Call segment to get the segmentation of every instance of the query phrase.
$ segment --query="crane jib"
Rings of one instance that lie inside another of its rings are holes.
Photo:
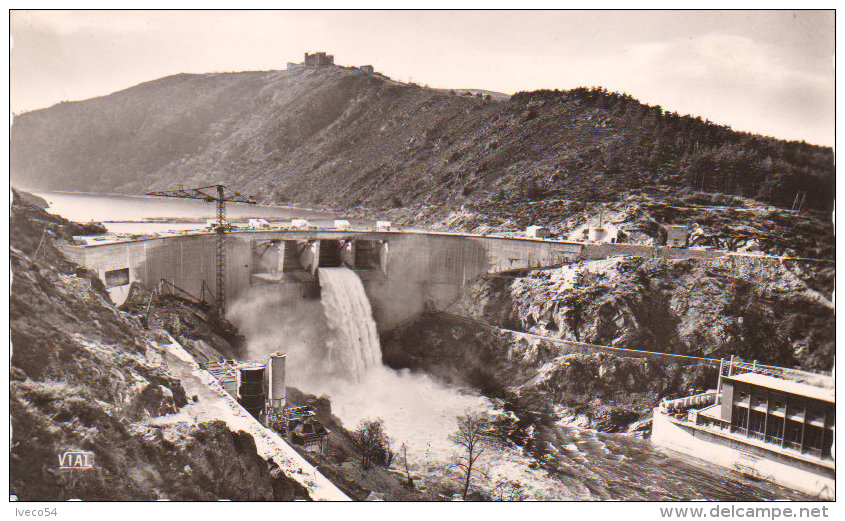
[[[218,315],[222,317],[225,313],[225,236],[227,227],[225,223],[225,202],[235,202],[247,204],[257,204],[254,198],[242,194],[221,184],[217,184],[197,188],[150,192],[145,195],[153,196],[172,197],[202,200],[206,202],[216,202],[217,222],[215,228],[218,238],[216,252],[216,299]],[[209,194],[202,190],[214,189],[216,194]]]

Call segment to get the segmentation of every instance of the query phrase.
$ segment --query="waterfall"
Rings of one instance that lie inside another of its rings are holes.
[[[334,375],[341,376],[360,381],[371,368],[381,366],[382,358],[378,335],[369,300],[360,279],[354,271],[344,267],[339,268],[319,268],[319,278],[321,289],[323,310],[327,320],[329,332],[327,343],[329,368]]]
[[[369,300],[356,273],[346,268],[319,268],[322,301],[303,299],[298,292],[285,292],[271,285],[251,287],[248,295],[241,296],[229,309],[229,317],[246,337],[251,360],[264,361],[271,352],[286,350],[289,367],[286,375],[288,384],[310,395],[330,397],[332,414],[337,417],[345,428],[352,430],[364,419],[383,418],[386,432],[398,447],[405,443],[411,472],[420,477],[420,484],[434,489],[446,481],[452,482],[460,480],[448,470],[456,449],[448,437],[455,428],[455,418],[467,411],[492,412],[495,408],[485,397],[448,386],[431,376],[406,369],[396,370],[382,365],[381,349]],[[493,483],[499,475],[524,483],[540,483],[530,487],[555,487],[557,482],[530,467],[528,461],[518,450],[490,451],[492,462],[489,470]],[[539,498],[556,497],[550,494],[539,494]]]

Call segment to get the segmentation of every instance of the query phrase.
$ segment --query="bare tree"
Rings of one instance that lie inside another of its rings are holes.
[[[415,489],[414,488],[414,483],[409,471],[407,451],[408,447],[403,442],[399,450],[402,455],[403,463],[407,479],[406,483],[406,487],[411,490]]]
[[[389,465],[393,455],[390,449],[390,441],[384,430],[383,420],[379,418],[374,419],[365,419],[361,421],[356,429],[352,434],[353,441],[360,455],[361,465],[363,469],[370,469],[374,463],[379,464],[385,464]]]
[[[452,466],[458,468],[464,476],[464,482],[462,498],[466,499],[471,483],[473,473],[478,471],[477,463],[479,458],[484,452],[487,447],[490,423],[482,413],[468,411],[456,418],[457,430],[449,436],[450,441],[461,447],[461,451],[455,456]]]
[[[397,453],[394,450],[394,442],[391,438],[384,434],[384,440],[382,454],[382,462],[385,467],[390,467]]]

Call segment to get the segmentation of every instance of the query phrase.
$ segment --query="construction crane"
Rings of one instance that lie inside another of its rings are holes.
[[[226,202],[236,202],[248,204],[258,204],[255,200],[221,184],[217,184],[203,187],[186,189],[182,188],[175,190],[150,192],[146,195],[154,196],[171,197],[202,200],[208,202],[216,202],[216,212],[217,218],[213,228],[217,235],[216,252],[216,280],[215,293],[218,315],[223,318],[225,311],[225,245],[226,233],[229,226],[225,220],[226,212]]]

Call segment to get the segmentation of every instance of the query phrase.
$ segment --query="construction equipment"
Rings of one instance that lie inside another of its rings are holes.
[[[150,192],[146,195],[154,196],[171,197],[202,200],[208,202],[216,202],[216,221],[213,228],[217,235],[216,254],[216,292],[217,312],[220,317],[225,315],[225,242],[226,232],[230,226],[225,220],[226,210],[225,202],[236,202],[248,204],[258,204],[255,200],[221,184],[216,184],[203,187],[187,189],[180,188],[176,190]]]

